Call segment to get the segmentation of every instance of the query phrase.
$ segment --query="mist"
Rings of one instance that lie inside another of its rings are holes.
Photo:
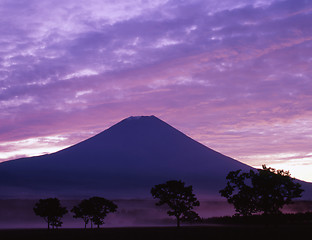
[[[156,200],[148,199],[117,199],[112,201],[118,205],[118,212],[109,214],[105,220],[105,224],[101,227],[131,227],[164,226],[175,226],[176,224],[174,217],[169,217],[166,212],[168,210],[166,206],[155,206]],[[47,224],[44,219],[34,214],[33,208],[38,199],[8,199],[4,200],[0,200],[0,229],[29,228],[47,228]],[[204,218],[224,216],[229,216],[235,213],[233,206],[227,203],[226,200],[201,200],[201,206],[194,209],[199,213],[200,217]],[[66,207],[69,211],[62,220],[63,222],[62,228],[83,228],[84,226],[82,219],[74,219],[73,215],[70,211],[72,207],[78,204],[82,200],[67,200],[61,199],[61,204]],[[296,201],[295,204],[289,205],[284,208],[283,212],[291,213],[311,211],[312,209],[312,201]],[[87,227],[90,228],[90,222]]]
[[[155,206],[156,200],[148,199],[119,199],[113,200],[118,206],[117,212],[109,214],[105,220],[105,224],[101,227],[120,227],[143,226],[176,226],[175,217],[169,217],[166,212],[169,209],[165,206]],[[5,200],[0,200],[0,229],[17,228],[46,228],[47,224],[44,219],[34,214],[33,208],[38,199],[9,199]],[[202,201],[200,206],[195,209],[201,217],[212,217],[217,216],[232,215],[234,212],[234,208],[225,201],[213,201]],[[63,228],[83,228],[84,226],[82,219],[74,219],[73,215],[70,211],[72,207],[78,204],[82,200],[61,200],[61,204],[66,207],[69,212],[63,217]]]

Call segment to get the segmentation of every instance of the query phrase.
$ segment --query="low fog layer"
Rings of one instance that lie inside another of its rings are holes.
[[[105,224],[101,227],[115,227],[148,226],[176,226],[175,219],[166,215],[167,207],[159,207],[155,206],[155,200],[134,199],[132,200],[113,200],[118,206],[118,212],[111,214],[105,219]],[[13,228],[47,228],[47,223],[41,218],[35,215],[33,211],[33,207],[38,200],[30,200],[13,199],[9,200],[0,200],[0,229]],[[225,201],[214,201],[209,200],[205,201],[201,201],[201,206],[195,210],[204,218],[220,216],[234,215],[234,208]],[[284,212],[303,212],[312,210],[312,201],[299,201],[294,204],[287,206],[284,210]],[[84,224],[82,220],[72,218],[73,214],[70,212],[63,217],[63,228],[83,228]],[[61,200],[61,204],[69,210],[75,205],[79,203],[80,200]]]

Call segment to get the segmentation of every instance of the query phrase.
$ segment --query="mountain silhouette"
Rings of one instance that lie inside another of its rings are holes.
[[[153,185],[174,179],[180,179],[193,186],[195,193],[201,195],[209,197],[219,197],[218,191],[225,186],[226,182],[225,178],[229,171],[240,169],[248,171],[251,167],[231,158],[221,154],[197,142],[153,115],[127,118],[91,138],[65,149],[51,154],[8,161],[0,164],[0,198],[45,196],[74,197],[83,197],[97,194],[118,198],[150,197],[150,190]]]

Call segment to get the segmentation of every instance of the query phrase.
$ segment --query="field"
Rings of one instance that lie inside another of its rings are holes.
[[[48,231],[46,222],[41,218],[35,215],[32,209],[36,200],[14,200],[0,200],[0,240],[13,240],[17,239],[22,240],[26,239],[37,240],[54,239],[52,240],[62,239],[66,240],[75,239],[94,240],[92,239],[115,240],[131,239],[140,240],[181,240],[188,239],[193,240],[236,239],[261,240],[278,239],[312,239],[312,222],[310,216],[308,222],[304,217],[303,221],[294,220],[292,215],[287,215],[286,219],[263,220],[260,216],[256,216],[252,219],[246,218],[239,219],[226,217],[220,218],[208,218],[213,216],[232,215],[232,209],[230,205],[225,202],[202,201],[200,215],[206,217],[205,225],[197,226],[184,226],[179,229],[175,227],[175,221],[167,216],[166,211],[167,209],[155,207],[155,202],[146,200],[120,200],[116,201],[120,207],[118,212],[109,216],[103,228],[99,229],[89,229],[90,225],[88,225],[88,230],[80,229],[83,225],[82,219],[74,219],[71,214],[67,214],[63,220],[64,223],[62,228]],[[312,203],[301,201],[288,207],[292,207],[285,212],[304,212],[311,209]],[[78,202],[75,200],[63,200],[62,203],[69,209]]]
[[[312,231],[311,225],[281,226],[223,226],[218,226],[183,227],[180,228],[172,227],[137,228],[113,228],[91,229],[59,229],[55,230],[39,229],[2,230],[0,230],[0,239],[7,240],[14,239],[29,239],[34,240],[55,239],[53,240],[62,239],[66,240],[75,239],[86,239],[91,240],[95,239],[116,240],[122,239],[149,240],[181,240],[192,239],[196,240],[207,239],[242,239],[262,239],[267,240],[272,239],[276,240],[281,239],[311,239]]]

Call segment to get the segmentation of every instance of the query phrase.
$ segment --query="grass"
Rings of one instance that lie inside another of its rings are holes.
[[[307,225],[312,225],[312,212],[306,212],[304,213],[291,213],[271,215],[263,215],[265,214],[259,215],[243,216],[239,216],[233,215],[235,216],[214,217],[205,219],[202,219],[202,223],[211,224],[227,224],[254,225],[293,225],[291,226],[298,225],[303,225],[303,224]]]
[[[95,239],[112,240],[126,239],[145,240],[184,240],[188,239],[192,240],[211,239],[242,239],[240,240],[249,239],[260,239],[267,240],[272,239],[276,240],[281,239],[310,239],[312,235],[312,225],[308,224],[303,225],[293,225],[258,226],[260,225],[254,226],[247,225],[227,226],[222,225],[216,226],[198,226],[175,228],[177,227],[159,227],[137,228],[113,228],[91,229],[58,229],[54,230],[38,229],[0,230],[0,239],[7,240],[20,239],[18,240],[26,239],[37,240],[52,239],[54,240],[61,239],[68,240],[75,239],[97,240]]]

